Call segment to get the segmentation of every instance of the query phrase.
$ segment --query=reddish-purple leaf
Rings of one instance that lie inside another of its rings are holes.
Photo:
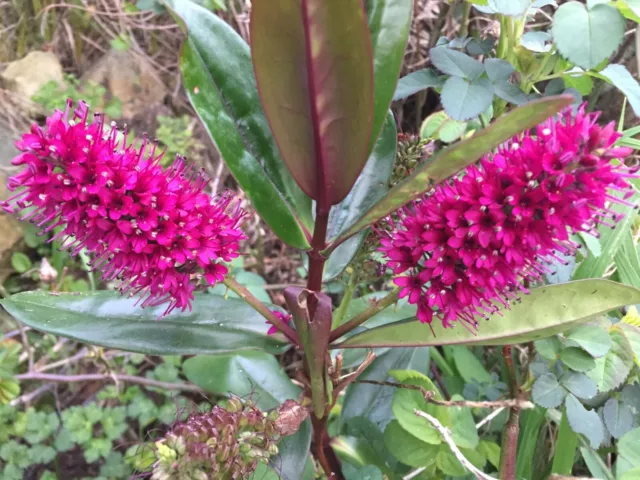
[[[373,84],[372,47],[362,0],[254,0],[251,14],[252,54],[260,98],[275,139],[285,163],[304,192],[318,202],[318,208],[322,211],[343,200],[355,182],[367,159],[373,112]]]

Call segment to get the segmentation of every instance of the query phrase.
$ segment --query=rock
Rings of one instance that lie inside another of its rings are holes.
[[[19,60],[9,63],[5,69],[0,75],[2,82],[7,89],[21,96],[25,99],[30,100],[33,96],[42,86],[51,81],[55,81],[62,86],[64,82],[63,69],[61,64],[57,57],[51,52],[36,51],[32,51],[23,58]]]
[[[22,237],[22,231],[18,222],[0,209],[0,265],[6,264],[15,246]],[[5,200],[9,193],[6,188],[6,178],[5,169],[11,166],[11,161],[18,152],[13,145],[15,140],[12,134],[4,129],[0,125],[0,201]]]
[[[162,103],[166,94],[166,89],[159,79],[154,74],[153,67],[144,59],[127,51],[111,50],[96,63],[82,78],[83,82],[92,82],[104,85],[111,97],[119,99],[122,103],[122,116],[129,119],[143,111],[146,106],[158,103]],[[91,106],[97,108],[101,106]]]

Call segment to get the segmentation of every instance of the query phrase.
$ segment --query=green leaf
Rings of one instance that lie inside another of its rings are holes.
[[[607,333],[606,329],[599,325],[593,324],[587,324],[575,328],[566,333],[566,338],[588,352],[593,357],[602,357],[611,349],[612,343],[612,339]]]
[[[472,163],[494,148],[527,128],[535,126],[563,108],[571,104],[573,97],[569,96],[548,97],[526,104],[499,118],[487,128],[478,132],[472,137],[440,151],[431,159],[420,164],[411,176],[392,188],[385,197],[371,207],[363,217],[337,239],[339,243],[418,197],[435,185],[445,180]]]
[[[350,465],[345,465],[345,472],[344,472],[346,480],[384,480],[385,478],[383,474],[377,466],[371,465],[364,466],[360,468],[356,469]]]
[[[599,73],[607,79],[626,96],[636,115],[636,116],[640,116],[640,85],[636,79],[631,74],[624,65],[616,64],[611,64],[599,72]]]
[[[252,39],[251,48],[255,73],[261,101],[284,162],[303,191],[319,203],[319,208],[327,212],[331,206],[343,200],[357,179],[367,160],[372,129],[374,82],[371,39],[362,2],[358,0],[272,0],[254,2],[251,12]],[[379,119],[378,129],[384,120],[391,96],[391,89]]]
[[[569,74],[562,76],[563,79],[567,88],[572,88],[576,90],[583,96],[589,95],[593,89],[593,81],[591,76],[587,75],[582,75]]]
[[[451,119],[444,111],[440,111],[428,116],[423,122],[420,129],[420,138],[430,140],[439,140],[446,143],[451,143],[459,139],[467,130],[468,123],[458,121]]]
[[[593,279],[540,287],[532,289],[530,295],[524,295],[521,301],[499,315],[494,315],[491,319],[480,324],[477,332],[471,332],[460,326],[452,328],[445,328],[436,321],[431,326],[436,334],[415,319],[410,319],[371,329],[353,336],[337,346],[341,348],[396,346],[419,346],[465,344],[490,345],[504,345],[528,342],[560,333],[572,327],[588,321],[591,317],[625,305],[637,304],[640,300],[640,290],[613,282],[599,279]]]
[[[441,470],[445,475],[456,477],[462,477],[466,475],[467,471],[463,465],[458,460],[448,446],[442,446],[436,456],[436,464],[439,470]]]
[[[445,83],[441,92],[441,100],[444,108],[448,115],[455,120],[464,121],[476,116],[483,112],[490,106],[493,99],[493,88],[490,80],[485,77],[481,77],[470,80],[456,76],[451,76]]]
[[[596,478],[607,480],[614,480],[613,476],[597,452],[587,446],[580,447],[580,452],[592,476]]]
[[[124,350],[156,355],[179,355],[217,353],[249,349],[262,349],[276,353],[281,352],[286,343],[277,336],[268,336],[264,318],[243,301],[212,295],[196,294],[192,312],[181,313],[176,311],[160,319],[164,306],[143,309],[136,305],[137,299],[123,297],[116,292],[104,291],[85,294],[52,294],[37,291],[21,293],[2,300],[0,304],[16,319],[35,329],[87,343]]]
[[[395,101],[395,92],[408,39],[412,16],[413,0],[371,0],[365,3],[373,52],[374,88],[374,104],[371,139],[369,149],[374,149],[379,134],[383,132],[383,128],[392,97]]]
[[[489,0],[488,5],[495,11],[504,15],[518,17],[523,15],[527,11],[531,4],[531,0]]]
[[[457,346],[455,347],[451,347],[450,346],[456,368],[466,383],[471,383],[475,381],[479,383],[492,383],[492,378],[478,358],[466,347]]]
[[[389,451],[385,445],[384,434],[372,421],[365,417],[355,417],[349,419],[342,428],[342,431],[345,435],[358,438],[360,441],[358,444],[363,451],[368,450],[366,456],[371,458],[371,463],[376,466],[386,474],[392,477],[393,471],[388,465],[396,466],[397,460]]]
[[[560,355],[560,359],[570,368],[575,371],[584,372],[593,369],[595,366],[595,361],[591,355],[581,348],[575,347],[568,347],[563,349]]]
[[[632,429],[634,424],[634,419],[633,414],[628,406],[620,402],[614,398],[609,398],[605,404],[603,411],[604,422],[608,430],[614,438],[618,439],[624,435]]]
[[[584,435],[589,441],[592,448],[597,449],[604,439],[604,426],[600,418],[595,411],[585,409],[581,402],[573,395],[567,395],[565,403],[566,413],[569,423],[574,432]]]
[[[546,32],[542,31],[531,31],[523,34],[520,40],[520,44],[525,48],[531,51],[538,53],[546,53],[550,51],[552,47],[552,39],[551,35]]]
[[[595,5],[588,10],[582,3],[571,1],[560,6],[555,13],[553,20],[552,34],[559,51],[568,60],[585,69],[595,68],[612,54],[622,42],[625,28],[625,22],[623,17],[613,6],[602,4]]]
[[[415,415],[415,410],[424,411],[435,417],[445,426],[451,426],[450,414],[447,407],[438,406],[431,403],[427,403],[421,391],[403,388],[397,388],[392,403],[392,412],[402,427],[408,432],[422,441],[436,446],[442,442],[441,435],[435,427],[424,419]],[[443,399],[441,394],[429,378],[422,374],[405,370],[389,372],[397,381],[404,384],[420,386],[426,391],[434,392],[434,398],[439,400]]]
[[[189,31],[189,36],[182,46],[180,66],[187,95],[230,170],[258,213],[281,239],[296,248],[305,249],[310,248],[304,231],[312,229],[311,201],[298,187],[280,157],[259,101],[248,45],[242,39],[227,23],[210,11],[187,0],[165,0],[184,23]]]
[[[274,356],[260,351],[247,351],[234,354],[208,356],[200,355],[187,359],[183,365],[184,374],[188,379],[208,392],[223,395],[231,393],[244,398],[251,398],[261,410],[273,409],[288,399],[297,399],[301,390],[293,384]],[[307,461],[311,436],[311,429],[309,421],[305,421],[295,435],[283,439],[279,444],[280,455],[271,462],[272,467],[283,479],[296,480],[301,478]]]
[[[31,269],[34,266],[28,256],[21,252],[14,252],[11,257],[11,264],[14,270],[19,273],[24,273]]]
[[[635,287],[640,289],[640,261],[631,229],[628,229],[623,235],[622,242],[618,251],[615,256],[615,262],[619,278],[621,282]]]
[[[331,445],[334,450],[344,461],[354,466],[359,467],[376,464],[378,460],[375,453],[365,439],[360,437],[348,436],[344,435],[333,438],[331,442]]]
[[[347,196],[342,202],[331,209],[327,233],[328,238],[335,238],[354,224],[368,209],[385,195],[389,187],[389,179],[392,173],[396,157],[397,137],[397,130],[393,114],[389,113],[381,134],[364,168],[355,184]],[[323,280],[327,281],[337,277],[352,260],[369,232],[361,232],[360,234],[350,239],[335,249],[331,254],[325,265]]]
[[[351,418],[363,416],[368,418],[383,431],[392,418],[391,407],[394,394],[396,390],[394,387],[373,385],[355,382],[348,387],[343,403],[341,415],[341,424],[343,425]],[[388,372],[394,369],[409,369],[423,371],[427,371],[429,360],[429,348],[400,348],[390,350],[376,358],[372,364],[365,370],[360,379],[365,380],[386,381],[393,380]]]
[[[575,372],[567,372],[561,377],[560,382],[567,390],[578,398],[587,399],[593,398],[598,392],[597,386],[588,376],[583,373]]]
[[[499,468],[500,456],[501,449],[499,445],[493,442],[485,440],[481,440],[479,444],[477,449],[479,453],[485,456],[491,465],[497,469]]]
[[[393,96],[393,101],[401,100],[428,88],[433,88],[437,89],[441,88],[443,84],[442,80],[433,69],[426,68],[411,73],[400,79]]]
[[[409,433],[403,428],[396,419],[388,424],[384,432],[385,443],[390,452],[401,462],[409,466],[418,468],[432,464],[435,460],[439,447],[422,441]]]
[[[624,17],[629,19],[637,23],[640,23],[640,1],[636,0],[618,0],[615,5]]]
[[[554,408],[560,405],[565,397],[565,393],[556,379],[555,375],[549,373],[541,376],[534,382],[532,389],[532,395],[535,403],[546,408]]]
[[[534,343],[537,352],[544,358],[551,361],[556,360],[561,351],[563,346],[560,340],[556,336],[552,336],[535,342]]]
[[[617,444],[618,455],[628,461],[633,467],[640,467],[640,449],[638,449],[638,445],[640,445],[640,426],[632,430],[621,437]]]
[[[449,408],[452,436],[455,444],[460,448],[477,449],[479,442],[479,438],[472,412],[470,408],[457,406]],[[465,399],[460,395],[453,395],[450,400],[458,401]]]
[[[430,50],[430,55],[433,65],[445,74],[466,79],[472,81],[480,77],[485,71],[483,64],[469,56],[456,50],[451,49],[446,46],[440,46]]]
[[[640,367],[640,327],[639,327],[622,322],[617,325],[622,329],[622,330],[629,341],[634,355],[635,363]]]
[[[630,342],[619,327],[612,327],[610,331],[610,335],[613,342],[612,347],[606,355],[597,359],[595,368],[586,373],[598,386],[598,390],[602,393],[610,391],[618,387],[625,381],[631,370],[634,364],[634,357]]]

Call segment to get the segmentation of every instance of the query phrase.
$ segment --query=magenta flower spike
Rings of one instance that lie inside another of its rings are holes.
[[[529,293],[525,285],[542,281],[544,274],[551,271],[549,264],[554,261],[565,261],[557,255],[573,255],[579,246],[570,239],[569,233],[585,232],[597,235],[597,224],[612,226],[620,218],[610,207],[611,202],[633,206],[628,200],[634,189],[625,179],[638,177],[636,171],[615,160],[628,156],[633,150],[612,146],[620,136],[613,123],[603,127],[597,125],[598,113],[586,113],[584,104],[574,116],[569,110],[508,142],[457,177],[439,185],[433,192],[398,212],[399,219],[392,232],[381,239],[388,266],[397,276],[393,282],[401,288],[399,296],[417,305],[417,316],[420,321],[431,324],[435,316],[448,328],[457,320],[470,329],[476,329],[478,318],[499,312],[500,305],[505,307],[521,293]]]
[[[229,193],[213,199],[203,191],[209,181],[203,171],[197,171],[179,155],[167,170],[160,165],[162,154],[157,152],[155,142],[150,149],[145,138],[140,149],[127,145],[126,130],[122,140],[118,140],[118,131],[114,123],[106,129],[102,115],[96,114],[93,123],[87,123],[88,107],[83,103],[72,113],[69,101],[65,112],[57,111],[47,119],[46,130],[36,125],[15,144],[23,153],[13,160],[13,165],[24,165],[24,169],[8,180],[8,189],[17,193],[1,205],[10,213],[23,212],[22,219],[36,224],[45,233],[59,227],[53,239],[62,239],[62,246],[75,255],[85,248],[94,256],[91,266],[102,270],[105,281],[121,279],[120,291],[124,294],[141,296],[143,307],[168,303],[165,315],[177,307],[183,311],[191,308],[193,292],[203,276],[209,286],[222,281],[228,269],[222,264],[238,256],[239,242],[245,238],[240,227],[244,214]]]

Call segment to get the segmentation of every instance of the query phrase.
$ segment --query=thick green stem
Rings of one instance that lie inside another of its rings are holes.
[[[384,309],[397,302],[398,299],[399,289],[395,289],[386,296],[376,302],[371,306],[331,332],[330,337],[330,342],[334,341],[363,323]]]
[[[269,308],[259,300],[245,287],[239,284],[232,277],[225,277],[224,284],[230,289],[262,315],[272,324],[277,328],[295,345],[299,345],[299,341],[298,336],[294,330],[273,314]]]

